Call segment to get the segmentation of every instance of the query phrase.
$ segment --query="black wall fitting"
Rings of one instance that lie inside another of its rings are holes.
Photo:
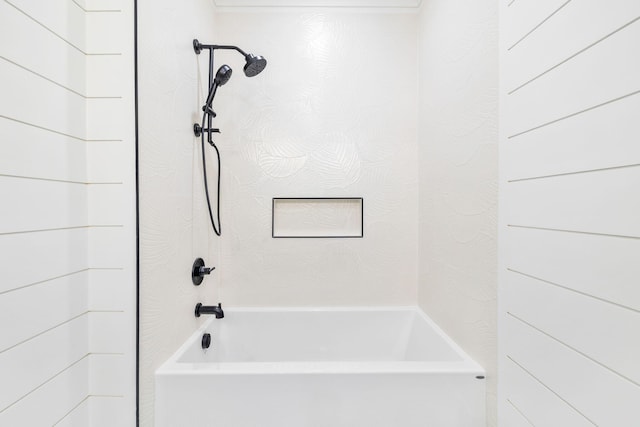
[[[194,123],[193,128],[194,134],[196,137],[200,137],[203,132],[208,134],[215,133],[221,133],[219,129],[220,128],[213,128],[211,129],[207,128],[203,128],[200,124],[196,123]]]
[[[220,207],[220,188],[221,166],[220,153],[213,139],[212,133],[220,133],[220,129],[212,127],[212,121],[217,115],[212,109],[212,105],[217,89],[228,82],[232,74],[232,68],[225,64],[221,66],[214,75],[214,50],[235,50],[244,56],[245,64],[243,68],[244,74],[248,77],[253,77],[259,74],[265,69],[267,62],[264,57],[247,53],[238,47],[229,45],[204,45],[194,38],[192,45],[195,53],[199,55],[204,50],[209,50],[208,93],[205,104],[202,108],[203,114],[201,124],[194,123],[193,128],[194,135],[201,138],[203,173],[203,177],[208,210],[213,230],[216,235],[221,236]],[[217,208],[216,212],[217,220],[217,226],[212,210],[208,187],[204,146],[205,135],[209,144],[215,149],[217,160]]]
[[[203,133],[207,133],[209,143],[212,144],[211,133],[220,133],[219,129],[211,127],[211,118],[215,118],[216,115],[211,108],[211,103],[218,87],[224,85],[231,78],[232,71],[230,67],[226,65],[222,66],[214,76],[213,70],[213,51],[218,49],[223,50],[234,50],[242,54],[245,59],[244,72],[247,77],[252,77],[263,71],[268,63],[264,57],[247,53],[239,47],[230,45],[206,45],[201,43],[196,39],[192,41],[194,52],[199,55],[204,50],[209,50],[210,55],[209,60],[209,75],[208,82],[209,92],[206,103],[202,108],[204,112],[209,114],[207,122],[209,126],[194,124],[194,133],[197,138]]]
[[[224,312],[219,302],[217,306],[205,306],[201,303],[197,303],[195,307],[195,317],[199,317],[203,314],[214,314],[217,319],[224,318]]]
[[[201,284],[204,278],[204,275],[209,275],[216,267],[207,268],[203,259],[198,257],[194,262],[192,267],[192,271],[191,275],[193,284],[197,286]]]
[[[211,336],[209,333],[205,333],[204,335],[203,333],[201,344],[203,350],[205,350],[209,348],[211,343]]]

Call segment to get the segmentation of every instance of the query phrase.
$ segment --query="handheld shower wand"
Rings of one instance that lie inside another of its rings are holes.
[[[232,69],[226,64],[221,66],[218,70],[211,86],[204,106],[203,107],[203,111],[207,111],[215,117],[215,113],[212,109],[211,105],[217,91],[218,87],[222,86],[230,80],[232,73]]]

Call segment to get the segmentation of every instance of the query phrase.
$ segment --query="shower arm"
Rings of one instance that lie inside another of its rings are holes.
[[[207,49],[211,51],[218,49],[227,50],[235,50],[242,54],[245,58],[248,54],[237,46],[227,45],[209,45],[201,44],[197,39],[193,39],[193,47],[196,54],[200,54],[203,49]]]

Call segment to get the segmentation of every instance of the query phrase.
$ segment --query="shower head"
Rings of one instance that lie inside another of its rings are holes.
[[[267,64],[267,62],[265,58],[261,56],[255,56],[251,54],[246,54],[245,57],[246,63],[244,67],[244,72],[247,77],[251,77],[255,76],[264,70]]]
[[[214,79],[214,83],[218,84],[217,85],[217,86],[221,86],[228,82],[231,77],[232,73],[232,69],[227,65],[226,64],[221,66],[218,70]]]

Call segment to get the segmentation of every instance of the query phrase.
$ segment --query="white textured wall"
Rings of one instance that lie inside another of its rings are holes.
[[[199,120],[200,107],[204,102],[207,74],[207,57],[194,55],[192,40],[197,38],[204,43],[213,43],[214,18],[212,2],[205,0],[185,2],[138,0],[139,115],[140,233],[141,279],[140,290],[140,417],[142,426],[153,426],[154,372],[201,323],[192,315],[196,302],[215,303],[219,277],[216,271],[197,288],[192,284],[190,274],[193,261],[198,257],[204,258],[209,266],[218,266],[215,240],[209,228],[203,189],[199,139],[193,136],[192,123]]]
[[[0,425],[15,426],[55,425],[132,425],[135,421],[135,233],[133,82],[133,2],[69,1],[32,2],[21,0],[0,2],[0,160],[0,324],[4,325],[0,340]]]
[[[529,1],[501,1],[501,88],[500,189],[501,193],[500,256],[500,421],[503,426],[555,425],[580,426],[623,426],[637,424],[640,419],[640,289],[640,221],[640,143],[640,56],[640,3],[636,1]]]
[[[221,239],[220,300],[229,305],[306,306],[415,304],[416,292],[417,206],[416,85],[416,11],[325,8],[266,8],[262,9],[220,8],[216,13],[215,42],[234,44],[267,58],[269,64],[263,73],[249,80],[242,73],[243,58],[233,52],[218,52],[217,66],[227,62],[234,70],[233,78],[218,93],[214,105],[222,133],[217,139],[223,159],[222,217],[224,233]],[[271,197],[316,197],[349,196],[364,198],[364,239],[271,239]]]
[[[497,3],[493,1],[463,1],[425,0],[420,13],[419,72],[419,123],[420,198],[419,241],[419,304],[445,331],[487,371],[487,426],[496,426],[496,360],[497,228],[496,224],[497,202],[497,106],[498,99]]]

